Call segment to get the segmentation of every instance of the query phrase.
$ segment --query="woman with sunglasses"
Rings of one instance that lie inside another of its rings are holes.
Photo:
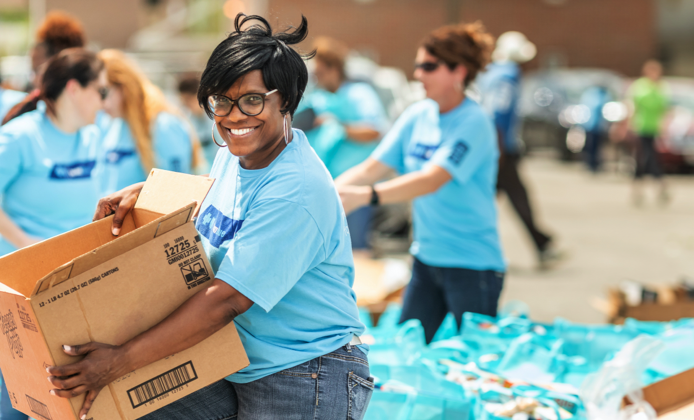
[[[453,313],[460,326],[463,312],[473,312],[495,316],[505,270],[497,228],[497,213],[495,205],[495,186],[499,153],[494,126],[479,105],[465,94],[465,89],[489,62],[494,41],[480,23],[441,27],[425,37],[417,52],[415,78],[422,82],[428,98],[409,107],[396,122],[369,159],[338,177],[336,182],[347,214],[362,206],[401,202],[413,200],[413,218],[414,240],[410,250],[414,258],[412,279],[405,294],[401,320],[418,319],[422,322],[427,343],[431,341],[448,312]],[[388,181],[376,183],[387,175],[391,169],[403,175]]]
[[[0,190],[2,206],[0,210],[0,256],[4,255],[42,240],[68,231],[90,222],[93,214],[91,210],[100,198],[96,174],[97,149],[99,134],[94,122],[97,111],[101,108],[105,90],[106,80],[102,62],[92,53],[82,49],[66,49],[50,60],[42,77],[40,90],[34,91],[8,113],[5,124],[0,129]],[[27,419],[26,415],[12,409],[6,385],[3,380],[0,401],[0,418],[4,420]],[[46,105],[37,110],[38,101],[43,101]]]
[[[104,195],[110,194],[131,185],[145,180],[150,170],[154,167],[171,171],[191,173],[199,166],[202,159],[199,142],[188,123],[168,103],[162,92],[148,80],[136,66],[120,51],[110,49],[101,51],[98,55],[105,63],[110,92],[104,103],[104,110],[107,115],[100,115],[97,121],[104,135],[102,146],[103,171],[102,176],[102,190]]]
[[[291,118],[307,85],[308,73],[301,56],[291,48],[307,37],[306,19],[292,32],[272,33],[269,23],[261,17],[238,15],[235,21],[235,30],[213,52],[202,75],[198,101],[214,121],[210,129],[220,147],[209,176],[217,179],[201,206],[196,226],[217,277],[208,288],[192,297],[164,321],[126,343],[116,346],[93,343],[65,343],[67,354],[86,356],[77,364],[49,368],[54,395],[65,397],[88,393],[79,416],[85,416],[99,391],[119,376],[194,345],[234,320],[251,365],[227,378],[143,417],[147,420],[164,419],[206,420],[234,418],[241,420],[268,419],[362,419],[373,389],[366,352],[357,335],[363,332],[352,287],[354,271],[346,218],[330,175],[311,147],[302,131],[291,129]],[[118,235],[123,217],[132,207],[143,184],[137,184],[101,200],[96,218],[115,212],[113,232]]]

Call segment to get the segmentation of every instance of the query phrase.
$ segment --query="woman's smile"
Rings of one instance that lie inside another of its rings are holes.
[[[259,126],[254,127],[234,128],[230,128],[224,127],[225,131],[226,130],[230,140],[241,139],[250,136]]]

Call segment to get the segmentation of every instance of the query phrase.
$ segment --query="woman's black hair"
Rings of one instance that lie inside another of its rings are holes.
[[[303,56],[288,46],[297,44],[304,40],[308,33],[307,19],[302,15],[301,24],[291,32],[286,31],[273,34],[271,26],[265,18],[255,15],[249,16],[239,13],[234,20],[234,31],[216,47],[209,59],[201,78],[201,82],[197,96],[199,103],[212,119],[213,115],[208,105],[208,96],[215,94],[223,94],[242,76],[253,70],[261,70],[265,86],[270,90],[277,89],[285,101],[280,113],[293,115],[301,99],[308,81],[308,71],[303,60],[313,58],[314,52]],[[260,22],[242,30],[243,25],[252,21]]]
[[[48,111],[55,114],[54,103],[63,92],[69,80],[76,80],[83,88],[98,78],[100,73],[104,68],[104,64],[94,53],[81,48],[70,48],[62,51],[48,61],[45,69],[41,78],[40,87],[32,92],[22,101],[13,107],[3,119],[2,124],[27,112],[35,110],[39,101],[43,100],[46,104]]]

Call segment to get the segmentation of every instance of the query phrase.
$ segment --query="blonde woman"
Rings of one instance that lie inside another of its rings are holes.
[[[104,109],[107,115],[101,115],[98,124],[103,133],[102,156],[104,163],[102,182],[102,190],[104,194],[110,194],[134,183],[144,181],[149,171],[154,167],[178,172],[191,173],[200,165],[200,146],[188,123],[168,104],[162,92],[145,77],[132,61],[121,52],[116,50],[103,50],[98,56],[105,62],[110,93],[104,102]]]

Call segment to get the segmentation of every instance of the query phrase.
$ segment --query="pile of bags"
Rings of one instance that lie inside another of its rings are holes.
[[[368,312],[363,311],[362,320],[368,328],[362,340],[370,345],[369,358],[376,388],[365,418],[369,420],[401,419],[406,420],[494,420],[627,419],[622,400],[626,395],[645,416],[640,419],[655,418],[655,414],[641,398],[640,389],[644,386],[694,367],[694,318],[669,323],[643,322],[628,319],[624,325],[580,325],[559,318],[552,324],[535,323],[526,317],[510,315],[496,318],[466,312],[460,331],[450,313],[429,346],[425,344],[423,329],[418,320],[411,320],[398,325],[400,307],[392,304],[381,317],[377,327],[372,326]]]

